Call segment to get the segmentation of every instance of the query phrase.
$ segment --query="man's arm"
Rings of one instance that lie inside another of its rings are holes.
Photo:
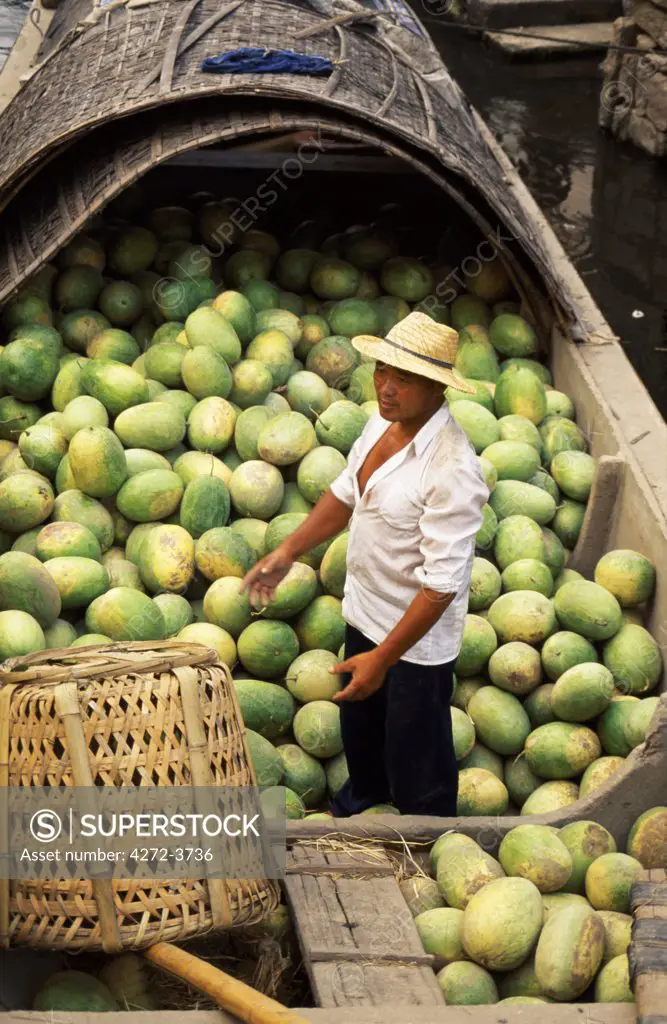
[[[454,599],[455,593],[444,594],[424,588],[413,600],[395,627],[379,645],[371,651],[342,662],[332,667],[331,672],[352,672],[352,678],[349,684],[333,697],[333,701],[350,700],[363,700],[381,687],[388,669],[392,666],[433,627]]]
[[[241,594],[248,588],[250,601],[255,606],[259,603],[266,605],[272,598],[278,583],[282,580],[298,557],[341,532],[348,523],[353,509],[337,498],[331,490],[327,490],[300,527],[286,538],[274,551],[260,560],[246,575],[242,583]]]

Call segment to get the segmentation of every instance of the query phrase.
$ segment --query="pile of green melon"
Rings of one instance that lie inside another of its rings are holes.
[[[627,951],[631,935],[631,888],[641,869],[664,866],[667,849],[667,807],[654,807],[640,816],[629,831],[626,853],[620,852],[611,833],[595,821],[578,820],[559,828],[527,824],[509,830],[501,841],[487,829],[477,841],[457,831],[443,833],[430,850],[430,875],[422,873],[401,881],[401,888],[426,951],[434,956],[434,968],[447,1005],[468,1004],[574,1002],[618,1003],[635,1001],[630,985]]]
[[[246,572],[299,525],[346,464],[347,453],[376,409],[372,362],[362,360],[349,339],[361,333],[381,336],[415,308],[459,330],[458,369],[474,387],[474,394],[446,390],[452,412],[478,454],[491,493],[479,534],[452,718],[461,772],[461,814],[502,814],[510,804],[530,814],[566,805],[604,781],[643,738],[657,699],[660,653],[642,621],[656,581],[651,561],[634,551],[611,552],[600,561],[593,583],[566,567],[580,532],[596,467],[568,396],[554,389],[535,333],[497,259],[467,279],[467,291],[445,306],[437,296],[451,290],[451,269],[399,253],[396,237],[380,222],[321,238],[310,221],[282,240],[261,230],[239,231],[228,204],[200,193],[181,206],[135,209],[130,223],[122,206],[112,204],[4,305],[0,319],[0,660],[40,650],[115,641],[176,639],[207,644],[232,668],[258,782],[270,803],[286,791],[290,817],[321,812],[347,777],[337,705],[331,699],[343,681],[328,671],[341,657],[347,532],[309,552],[294,565],[266,609],[253,608],[239,587]]]

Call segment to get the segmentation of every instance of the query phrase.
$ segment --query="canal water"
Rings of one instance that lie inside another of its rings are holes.
[[[434,3],[412,0],[416,12],[423,18],[448,67],[491,128],[547,216],[559,238],[619,338],[627,354],[662,413],[667,418],[667,174],[665,166],[606,136],[597,126],[602,56],[526,64],[512,63],[444,19],[428,17]],[[24,0],[0,0],[0,65],[29,5]]]

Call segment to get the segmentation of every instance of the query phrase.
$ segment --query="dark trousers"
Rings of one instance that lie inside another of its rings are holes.
[[[456,815],[458,769],[453,746],[450,706],[453,686],[453,662],[426,666],[400,661],[389,670],[381,688],[366,700],[340,703],[342,736],[350,776],[331,803],[334,816],[345,817],[360,813],[374,804],[392,802],[402,814],[448,816]],[[353,627],[347,624],[345,638],[345,659],[372,650],[376,645]]]

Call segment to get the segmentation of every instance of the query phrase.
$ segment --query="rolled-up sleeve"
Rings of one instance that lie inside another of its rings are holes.
[[[337,499],[350,508],[354,508],[356,501],[355,496],[354,483],[355,475],[358,470],[359,455],[361,443],[361,437],[359,437],[352,447],[348,455],[348,460],[346,466],[330,485],[329,489]]]
[[[451,464],[441,466],[439,471],[432,472],[430,482],[426,485],[424,510],[419,521],[421,536],[420,550],[424,563],[416,568],[415,574],[421,585],[441,593],[457,593],[465,583],[477,534],[483,522],[482,510],[490,494],[475,456],[471,453],[469,457],[461,457]]]

